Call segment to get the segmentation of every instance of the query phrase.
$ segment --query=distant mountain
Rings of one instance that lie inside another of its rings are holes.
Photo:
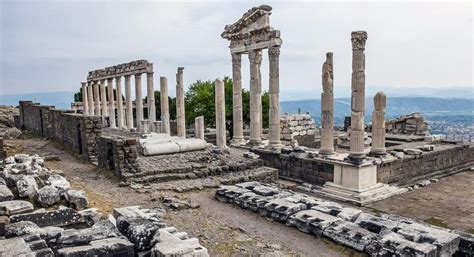
[[[43,104],[48,105],[54,105],[58,109],[70,109],[70,105],[73,100],[74,92],[44,92],[42,93],[19,94],[9,95],[0,95],[0,105],[6,105],[17,106],[20,100],[29,100]]]

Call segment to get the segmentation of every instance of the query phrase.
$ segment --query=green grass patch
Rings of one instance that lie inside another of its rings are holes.
[[[448,224],[444,222],[444,220],[434,217],[431,217],[423,221],[425,222],[432,225],[445,228],[448,228]]]

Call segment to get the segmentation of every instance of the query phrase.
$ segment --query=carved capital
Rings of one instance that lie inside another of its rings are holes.
[[[367,38],[367,32],[363,31],[356,31],[351,33],[351,37],[352,45],[353,50],[364,50]]]
[[[260,65],[262,61],[262,51],[260,50],[252,50],[254,51],[250,51],[249,54],[248,53],[250,63],[258,65]]]
[[[232,64],[235,66],[236,65],[240,66],[241,64],[241,54],[235,53],[233,54],[232,55]]]
[[[386,97],[384,93],[382,92],[378,92],[374,97],[374,104],[375,110],[380,111],[385,110],[386,106]]]
[[[115,81],[118,82],[122,81],[121,80],[121,76],[117,76],[116,78],[115,76]]]
[[[269,60],[271,61],[278,60],[280,55],[280,47],[270,47],[268,50]]]

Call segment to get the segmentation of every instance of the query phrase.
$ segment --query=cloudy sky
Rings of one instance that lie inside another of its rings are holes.
[[[177,66],[185,66],[185,84],[231,75],[231,58],[227,41],[219,37],[225,25],[232,23],[251,7],[261,4],[270,4],[273,8],[271,19],[272,26],[281,31],[283,42],[280,67],[281,100],[319,98],[321,90],[321,66],[328,51],[334,52],[336,98],[350,96],[351,60],[350,31],[365,30],[369,33],[366,48],[366,73],[368,94],[381,90],[395,94],[409,95],[411,89],[415,92],[429,88],[446,92],[460,88],[469,94],[473,93],[473,5],[471,1],[420,2],[406,1],[351,1],[347,2],[279,1],[254,2],[246,1],[102,1],[44,1],[0,0],[1,18],[0,32],[1,46],[0,95],[54,91],[75,91],[85,79],[88,71],[138,59],[146,59],[154,63],[156,86],[161,75],[169,78],[170,94],[174,95],[175,75]],[[264,88],[268,89],[268,59],[265,53],[262,68]],[[244,86],[248,87],[249,74],[248,59],[244,56],[242,66]]]

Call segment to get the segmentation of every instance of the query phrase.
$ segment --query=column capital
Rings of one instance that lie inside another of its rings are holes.
[[[235,65],[241,65],[241,54],[239,53],[232,53],[232,64]]]
[[[151,71],[146,73],[147,75],[147,76],[155,74],[153,73],[155,72]]]
[[[351,33],[351,37],[352,45],[353,50],[364,50],[367,38],[367,32],[365,31],[355,31]]]
[[[278,60],[280,55],[280,47],[278,46],[273,46],[268,49],[268,53],[270,61],[274,60]]]
[[[251,52],[250,50],[248,54],[250,63],[251,63],[255,64],[260,65],[262,61],[262,51],[260,50],[252,50]]]
[[[125,80],[126,79],[128,79],[132,76],[128,74],[129,75],[124,75]]]
[[[87,86],[87,82],[81,82],[81,84],[83,87]]]
[[[135,78],[141,78],[142,73],[136,73],[134,74]]]
[[[115,79],[116,81],[120,81],[122,76],[119,76],[115,77]]]
[[[107,81],[108,83],[112,83],[114,79],[115,78],[108,78]]]

